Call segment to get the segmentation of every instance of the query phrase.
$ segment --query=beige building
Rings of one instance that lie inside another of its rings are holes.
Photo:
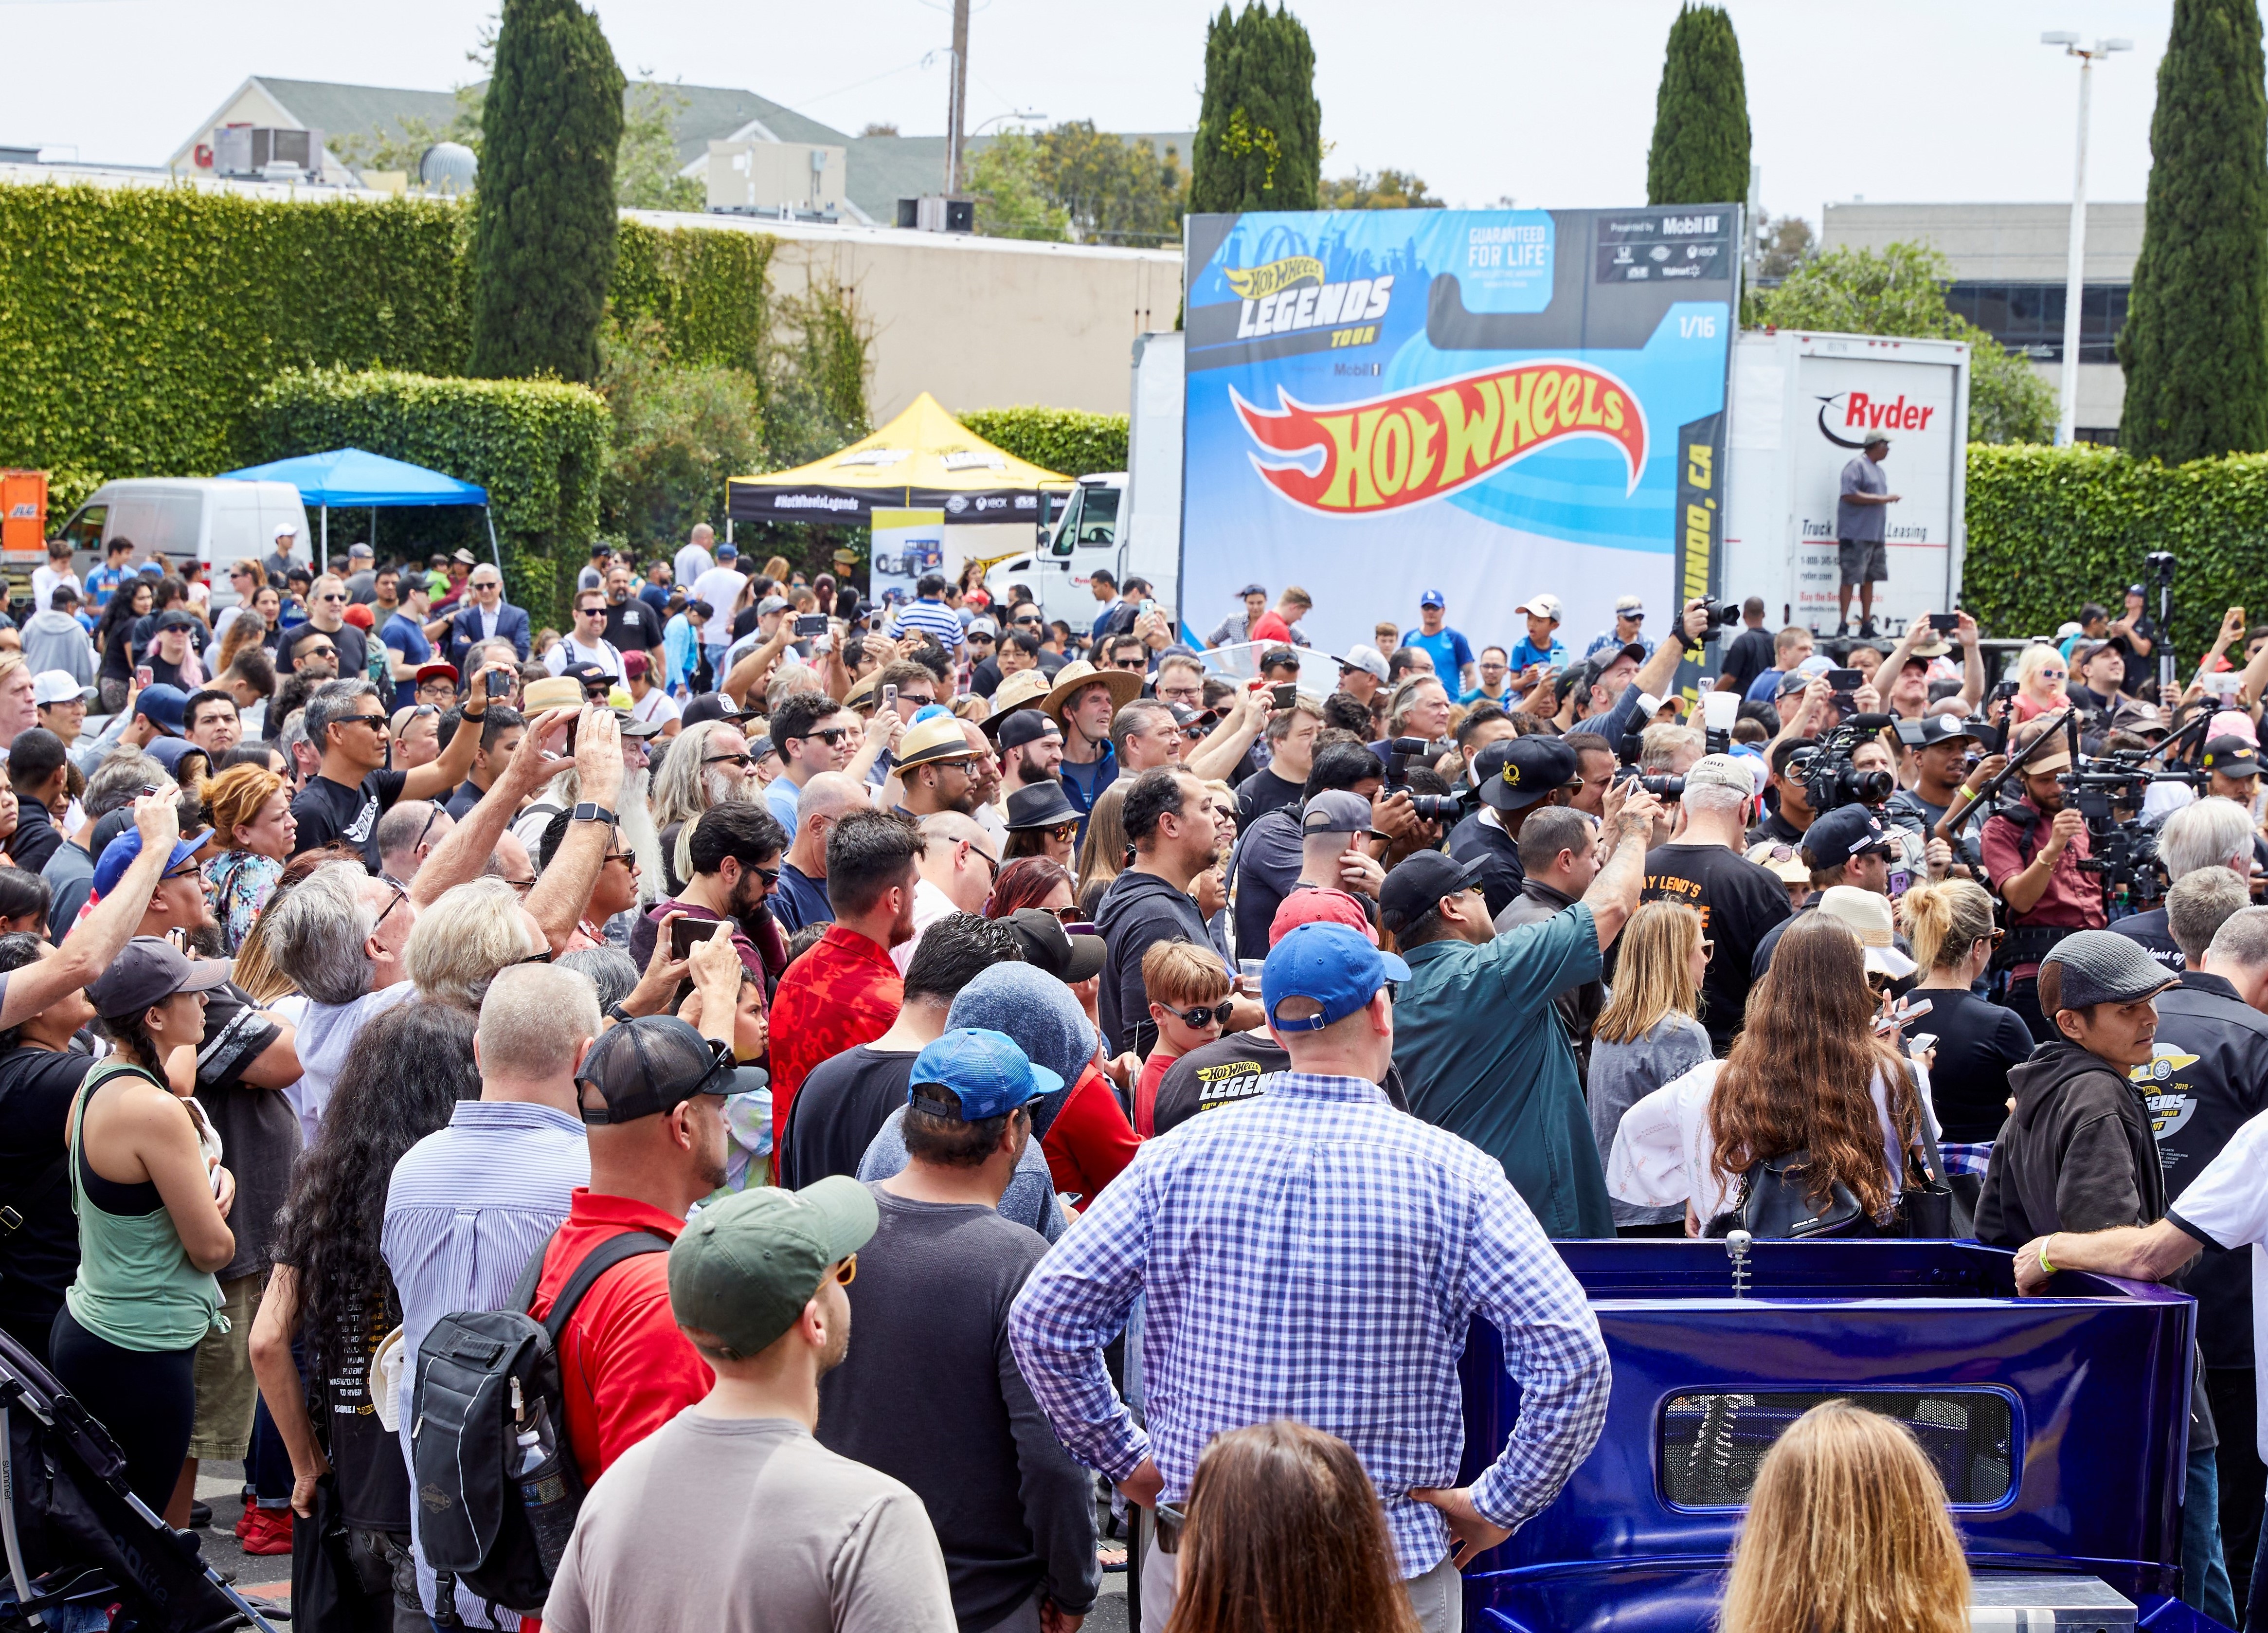
[[[1955,270],[1948,304],[2009,347],[2030,357],[2034,369],[2058,392],[2061,383],[2070,208],[2065,203],[1926,204],[1855,203],[1826,204],[1821,247],[1881,248],[1896,242],[1923,242],[1948,255]],[[2123,403],[2124,379],[2111,347],[2122,325],[2143,235],[2144,206],[2138,203],[2095,203],[2088,206],[2076,424],[2080,440],[2115,441]]]
[[[1005,240],[877,227],[747,221],[735,217],[624,212],[657,227],[760,232],[780,240],[770,267],[775,290],[785,297],[801,294],[814,278],[851,290],[873,339],[870,411],[878,425],[902,410],[925,389],[953,411],[1032,404],[1118,413],[1130,409],[1131,345],[1138,333],[1173,327],[1182,294],[1180,252]]]

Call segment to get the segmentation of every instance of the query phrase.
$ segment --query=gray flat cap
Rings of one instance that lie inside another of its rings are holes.
[[[2178,983],[2178,979],[2148,955],[2139,942],[2110,931],[2088,929],[2077,932],[2058,942],[2041,964],[2043,977],[2051,966],[2058,968],[2059,981],[2054,1001],[2057,1009],[2081,1009],[2101,1002],[2124,1003],[2151,996]]]

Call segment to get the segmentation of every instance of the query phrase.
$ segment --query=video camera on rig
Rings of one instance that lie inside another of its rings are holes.
[[[1469,788],[1461,786],[1448,794],[1421,794],[1409,791],[1408,768],[1413,760],[1430,765],[1433,757],[1432,746],[1425,739],[1404,736],[1393,739],[1388,745],[1385,782],[1388,792],[1407,792],[1415,815],[1424,820],[1452,824],[1462,819],[1471,794]]]
[[[2210,787],[2210,773],[2200,767],[2176,765],[2153,771],[2143,763],[2161,750],[2126,750],[2092,758],[2080,757],[2058,779],[2072,807],[2080,813],[2089,834],[2090,855],[2078,863],[2080,871],[2098,876],[2107,908],[2115,896],[2132,907],[2148,907],[2162,898],[2170,881],[2158,851],[2158,828],[2138,821],[2149,787],[2155,782],[2182,782],[2201,794]]]
[[[1807,802],[1815,816],[1849,803],[1880,805],[1895,792],[1895,780],[1889,772],[1859,772],[1851,764],[1853,749],[1894,722],[1889,715],[1863,714],[1849,718],[1816,745],[1797,752],[1789,761],[1789,773],[1805,786]]]

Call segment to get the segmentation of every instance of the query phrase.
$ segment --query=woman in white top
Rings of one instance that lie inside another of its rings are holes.
[[[1907,1151],[1922,1152],[1924,1119],[1936,1136],[1925,1071],[1873,1029],[1879,1005],[1867,982],[1864,950],[1851,928],[1815,912],[1791,924],[1779,941],[1766,975],[1750,993],[1744,1028],[1726,1060],[1705,1062],[1638,1101],[1623,1118],[1607,1170],[1609,1195],[1625,1202],[1659,1207],[1685,1202],[1688,1234],[1696,1235],[1739,1199],[1742,1178],[1756,1164],[1797,1150],[1811,1153],[1803,1172],[1808,1191],[1823,1204],[1831,1184],[1840,1181],[1878,1223],[1887,1223],[1905,1181]]]

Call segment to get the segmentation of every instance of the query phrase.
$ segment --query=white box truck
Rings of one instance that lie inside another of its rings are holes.
[[[1873,612],[1881,633],[1897,635],[1914,617],[1957,606],[1962,566],[1970,347],[1957,341],[1768,330],[1742,332],[1733,351],[1727,505],[1720,579],[1724,600],[1763,596],[1770,628],[1794,623],[1830,635],[1837,629],[1838,571],[1836,515],[1842,474],[1872,434],[1893,439],[1882,468],[1897,502],[1889,507],[1886,532],[1889,579],[1876,588]],[[1850,620],[1854,632],[1859,620],[1855,595]]]

